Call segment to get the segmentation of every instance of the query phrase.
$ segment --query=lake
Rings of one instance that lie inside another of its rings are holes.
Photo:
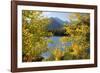
[[[62,43],[60,40],[61,36],[55,36],[47,38],[50,39],[52,42],[53,43],[49,42],[47,48],[48,46],[49,50],[54,50],[52,49],[58,48],[62,51],[64,51],[64,48],[62,47],[66,47],[71,45],[71,42]],[[40,55],[46,59],[50,57],[51,55],[50,51],[48,51],[43,53]]]

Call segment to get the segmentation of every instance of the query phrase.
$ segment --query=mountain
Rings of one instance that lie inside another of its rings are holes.
[[[50,18],[51,22],[48,26],[48,30],[59,30],[63,28],[64,27],[64,23],[68,23],[66,22],[65,22],[60,19],[56,17],[54,17],[56,18],[52,17]]]
[[[66,22],[56,17],[51,17],[50,19],[51,21],[49,25],[47,26],[47,30],[51,32],[55,35],[63,35],[65,31],[63,27],[64,27],[64,23],[68,23],[66,20]]]

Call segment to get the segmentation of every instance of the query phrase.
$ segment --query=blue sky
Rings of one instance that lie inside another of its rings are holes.
[[[64,21],[69,21],[69,19],[68,18],[70,13],[64,12],[43,12],[43,14],[42,15],[49,18],[52,17],[56,17]]]

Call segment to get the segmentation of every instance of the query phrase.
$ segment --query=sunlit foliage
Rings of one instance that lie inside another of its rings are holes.
[[[89,22],[90,24],[89,17],[90,19],[89,14],[83,14],[77,13],[73,13],[72,15],[71,13],[70,19],[71,23],[65,26],[66,31],[67,32],[65,33],[70,35],[69,39],[72,39],[72,43],[73,42],[71,47],[70,48],[71,52],[69,52],[72,57],[73,54],[74,58],[79,59],[85,59],[89,58],[89,54],[90,44],[90,27],[89,29],[90,25]]]
[[[61,60],[61,59],[64,55],[64,51],[62,51],[58,48],[55,49],[51,51],[52,57],[55,59],[53,60],[59,61],[57,60]]]
[[[60,45],[57,45],[50,50],[48,47],[48,43],[55,44],[55,41],[53,41],[50,39],[47,38],[52,37],[54,36],[52,32],[48,32],[47,28],[46,28],[50,23],[50,19],[43,16],[42,15],[42,11],[23,10],[22,13],[22,42],[23,62],[41,61],[52,61],[56,60],[54,61],[63,60],[68,60],[85,59],[89,59],[90,57],[90,15],[87,13],[70,13],[69,20],[70,18],[70,23],[64,23],[64,25],[63,29],[66,31],[63,33],[67,35],[65,36],[60,37],[59,41],[62,43],[59,43],[63,46],[59,47],[58,46]],[[45,59],[40,55],[45,52],[48,51],[51,53],[51,54],[49,58]],[[70,42],[71,44],[66,46],[67,42],[68,43]],[[60,49],[63,48],[63,50]]]
[[[45,18],[42,16],[41,15],[42,12],[40,11],[33,11],[23,10],[22,13],[23,17],[22,15],[23,20],[22,18],[23,22],[22,27],[22,31],[23,41],[22,39],[23,43],[22,41],[23,45],[23,61],[35,61],[40,60],[40,54],[48,49],[47,48],[46,45],[47,47],[47,41],[45,40],[45,36],[49,36],[53,34],[49,32],[46,32],[48,31],[44,28],[48,25],[49,21],[49,19],[47,18]],[[41,59],[42,61],[42,58]]]

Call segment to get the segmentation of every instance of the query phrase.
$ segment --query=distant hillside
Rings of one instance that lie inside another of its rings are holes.
[[[51,19],[50,17],[51,23],[47,26],[47,30],[51,32],[56,36],[60,36],[64,35],[65,29],[62,27],[64,27],[64,23],[68,24],[67,23],[69,22],[65,21],[67,22],[61,20],[61,19],[55,17],[55,19],[53,16]]]

